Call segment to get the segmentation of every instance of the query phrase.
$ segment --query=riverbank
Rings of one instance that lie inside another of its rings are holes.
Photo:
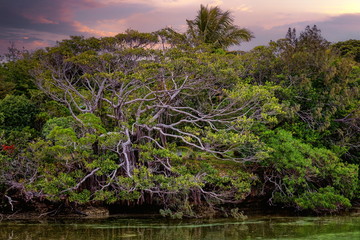
[[[23,220],[33,220],[56,219],[98,219],[117,218],[154,219],[163,219],[167,218],[163,216],[157,211],[146,211],[143,209],[132,209],[132,211],[126,212],[125,211],[119,212],[111,211],[111,208],[87,206],[89,207],[83,207],[78,210],[72,212],[68,209],[67,211],[57,213],[53,211],[47,212],[40,212],[34,211],[7,213],[0,213],[0,221]],[[245,219],[249,217],[264,216],[301,217],[309,217],[320,216],[306,212],[301,212],[290,209],[271,207],[267,208],[241,208],[237,211],[242,214]],[[357,205],[347,210],[336,214],[327,214],[321,216],[343,216],[360,217],[360,206]],[[204,217],[200,217],[197,219],[226,218],[224,215],[216,215]],[[233,218],[233,216],[226,216],[229,218]],[[192,218],[196,220],[196,217]]]

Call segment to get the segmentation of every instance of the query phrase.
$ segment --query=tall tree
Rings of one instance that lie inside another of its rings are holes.
[[[315,26],[308,26],[297,37],[295,29],[289,29],[285,38],[271,43],[266,47],[256,47],[243,57],[254,83],[261,84],[272,82],[283,86],[284,92],[278,97],[284,101],[289,101],[290,107],[289,112],[293,112],[296,117],[289,126],[296,137],[300,137],[308,143],[315,144],[320,147],[334,148],[335,144],[346,150],[342,158],[352,162],[358,162],[359,156],[359,110],[359,80],[360,68],[352,59],[341,57],[338,51],[347,56],[345,45],[339,44],[331,46],[329,42],[322,37],[320,29]],[[356,41],[350,44],[356,52]]]
[[[125,34],[111,38],[102,39],[93,45],[91,50],[84,48],[79,52],[73,50],[93,43],[93,39],[74,39],[37,53],[39,57],[38,66],[33,72],[38,86],[52,98],[66,105],[79,126],[75,128],[66,125],[67,119],[56,119],[46,124],[49,128],[45,137],[53,142],[46,143],[40,142],[32,149],[38,149],[47,160],[50,152],[51,159],[68,169],[78,169],[81,164],[81,175],[65,174],[56,172],[49,174],[49,184],[40,180],[36,185],[47,193],[54,196],[78,194],[87,183],[92,194],[113,194],[118,199],[137,199],[147,193],[154,194],[167,201],[182,191],[186,197],[189,191],[205,198],[220,201],[232,201],[236,198],[241,200],[249,193],[251,178],[246,174],[236,174],[244,164],[261,161],[266,155],[267,150],[255,134],[254,125],[262,123],[274,123],[277,115],[282,113],[281,107],[274,96],[276,87],[272,86],[253,86],[239,79],[239,56],[211,54],[207,52],[187,51],[175,48],[164,51],[148,47],[155,43],[152,35],[148,35],[150,42],[137,48],[138,37]],[[202,173],[210,166],[212,161],[233,165],[237,170],[230,170],[226,185],[221,175],[214,171],[214,178]],[[60,186],[58,182],[67,182],[66,187]],[[193,164],[186,161],[197,161],[199,165]],[[30,154],[39,154],[37,150]],[[201,197],[195,197],[199,203]],[[222,193],[219,189],[227,188]],[[146,182],[139,182],[146,178]],[[95,185],[98,180],[101,184]]]
[[[201,6],[195,19],[193,20],[187,20],[188,30],[189,37],[194,41],[197,42],[209,44],[213,44],[215,48],[222,48],[226,49],[233,45],[237,45],[244,41],[250,41],[254,37],[251,31],[247,29],[238,27],[239,26],[234,25],[234,20],[232,16],[230,11],[223,11],[218,7],[210,7],[202,5]]]

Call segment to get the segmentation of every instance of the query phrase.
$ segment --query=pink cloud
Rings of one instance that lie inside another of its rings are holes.
[[[37,4],[31,5],[29,4],[19,11],[20,15],[30,20],[34,23],[47,24],[58,24],[61,22],[70,22],[73,20],[74,16],[76,10],[81,9],[97,8],[104,5],[100,3],[93,0],[63,0],[59,1],[53,1],[52,4],[41,4],[38,1]]]
[[[53,21],[44,16],[34,15],[36,16],[29,14],[25,14],[27,13],[21,15],[24,15],[22,16],[30,20],[34,23],[47,24],[57,24],[60,22]]]
[[[81,1],[73,0],[63,0],[58,2],[60,2],[60,7],[59,11],[60,19],[61,20],[65,22],[70,20],[73,19],[75,10],[82,9],[96,8],[104,6],[104,4],[97,2],[93,0],[79,0]]]
[[[155,31],[165,27],[172,27],[176,30],[182,32],[187,31],[186,19],[194,19],[201,3],[219,5],[223,9],[232,11],[236,26],[249,28],[254,33],[256,38],[249,43],[245,43],[240,47],[249,49],[256,45],[266,44],[270,40],[275,40],[284,36],[288,27],[295,27],[302,29],[304,24],[316,24],[323,30],[324,36],[334,41],[345,38],[359,38],[358,15],[342,15],[338,17],[319,11],[304,11],[308,9],[303,3],[301,8],[295,8],[288,3],[270,10],[273,4],[263,1],[257,0],[249,2],[242,1],[208,0],[51,0],[8,0],[4,8],[0,8],[0,38],[3,50],[7,48],[9,40],[18,42],[18,46],[30,49],[53,44],[57,41],[65,38],[69,35],[79,35],[100,37],[105,36],[111,36],[130,28],[145,32]]]
[[[106,31],[97,30],[89,27],[80,23],[80,22],[75,21],[74,20],[73,25],[79,32],[84,33],[92,34],[92,35],[104,37],[105,36],[113,36],[117,34],[116,32]]]

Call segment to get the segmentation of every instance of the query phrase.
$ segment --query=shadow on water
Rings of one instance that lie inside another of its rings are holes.
[[[224,239],[228,240],[249,239],[334,239],[338,240],[347,239],[360,239],[360,217],[340,217],[258,217],[250,218],[245,221],[239,221],[227,219],[187,220],[145,219],[132,219],[114,218],[91,220],[92,219],[70,220],[54,220],[22,221],[0,222],[0,239],[3,240],[56,240],[113,240],[117,239],[122,240],[162,240],[166,239],[179,240],[219,240]]]

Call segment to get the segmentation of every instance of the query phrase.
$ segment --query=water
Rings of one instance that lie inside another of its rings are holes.
[[[67,220],[60,220],[4,221],[0,222],[0,240],[6,240],[103,240],[163,240],[167,239],[176,240],[223,240],[260,239],[280,239],[284,240],[297,239],[331,240],[360,239],[360,217],[349,216],[335,217],[264,217],[252,217],[244,221],[239,221],[232,219],[187,220],[145,219],[135,219],[113,218],[93,220],[89,219]]]

